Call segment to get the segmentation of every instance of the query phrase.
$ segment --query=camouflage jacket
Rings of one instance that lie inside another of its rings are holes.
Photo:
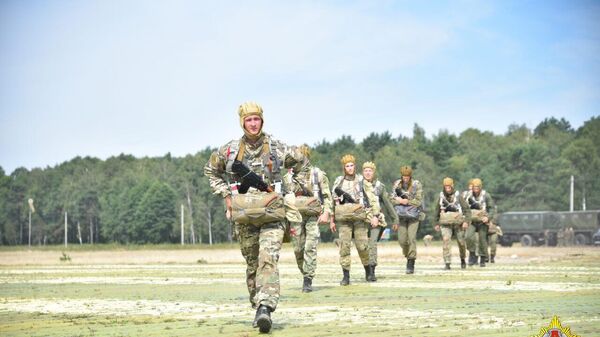
[[[387,191],[385,185],[378,180],[375,180],[375,184],[365,181],[365,185],[372,189],[373,193],[376,196],[379,212],[383,213],[383,207],[387,212],[387,214],[391,216],[393,225],[399,222],[398,216],[391,201],[390,196]],[[383,221],[383,225],[386,225],[385,221]]]
[[[475,196],[472,191],[468,190],[463,192],[463,198],[468,205],[470,209],[485,209],[488,214],[488,218],[495,223],[496,220],[496,209],[495,204],[490,194],[482,189],[478,196]]]
[[[313,196],[314,191],[318,194],[320,192],[323,198],[322,203],[322,211],[326,210],[331,214],[333,214],[333,200],[330,189],[328,177],[326,175],[322,170],[309,164],[301,169],[300,172],[296,173],[292,171],[285,174],[283,179],[284,189],[298,195]],[[312,189],[316,186],[313,185],[315,172],[317,179],[318,187],[314,190]]]
[[[332,194],[335,198],[335,188],[340,187],[342,191],[347,193],[358,203],[364,203],[367,213],[367,220],[371,221],[373,215],[379,216],[380,211],[379,204],[377,201],[377,197],[375,196],[371,187],[366,186],[364,178],[360,174],[356,174],[352,179],[347,179],[350,177],[344,176],[338,176],[334,182],[332,189]]]
[[[438,197],[436,204],[435,218],[434,220],[436,224],[439,222],[441,212],[446,210],[442,205],[445,201],[449,204],[457,207],[464,217],[466,223],[470,224],[471,215],[471,211],[469,205],[466,201],[461,195],[458,191],[454,192],[450,195],[447,195],[443,190]]]
[[[225,197],[231,194],[231,186],[241,181],[240,177],[229,170],[230,162],[235,158],[236,152],[243,152],[241,160],[248,168],[261,177],[267,184],[272,185],[276,182],[281,182],[282,176],[281,172],[285,157],[289,152],[288,147],[283,143],[272,138],[269,134],[264,133],[256,142],[252,143],[244,136],[239,140],[232,140],[211,154],[210,158],[204,169],[204,173],[209,179],[210,186],[214,193]],[[259,191],[251,187],[247,193],[255,193]]]
[[[392,197],[392,205],[400,205],[400,203],[394,199],[395,197],[399,197],[403,194],[407,195],[409,201],[409,205],[422,208],[423,198],[423,191],[422,184],[417,180],[412,180],[410,186],[406,186],[402,183],[402,179],[399,179],[394,182],[393,186]],[[401,192],[401,194],[397,193],[398,188]]]

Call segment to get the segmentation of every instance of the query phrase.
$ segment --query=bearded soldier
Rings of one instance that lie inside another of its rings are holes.
[[[286,146],[262,131],[264,121],[262,107],[254,102],[246,102],[239,106],[238,111],[240,124],[244,132],[242,139],[230,141],[212,154],[204,169],[214,193],[224,198],[227,219],[235,221],[242,254],[246,261],[246,281],[252,307],[257,309],[253,327],[258,327],[261,332],[269,332],[272,324],[271,313],[276,309],[280,293],[279,274],[277,266],[284,233],[283,221],[286,217],[281,188],[281,168],[287,152]],[[252,214],[246,213],[245,209],[253,209]]]
[[[452,178],[447,177],[443,179],[443,190],[440,194],[436,204],[435,221],[435,231],[441,231],[443,242],[443,256],[446,270],[451,270],[451,255],[450,242],[453,235],[456,237],[461,261],[461,268],[466,269],[466,250],[465,233],[469,225],[471,214],[469,206],[461,196],[459,192],[454,190],[454,182]]]
[[[320,236],[318,224],[330,224],[329,218],[333,211],[333,200],[329,188],[329,180],[324,172],[310,163],[310,148],[303,144],[295,151],[293,156],[289,156],[285,164],[291,170],[284,177],[285,190],[293,192],[296,196],[296,205],[302,216],[302,222],[290,222],[290,236],[298,267],[303,275],[303,292],[311,292],[317,264],[317,247]]]
[[[488,226],[491,220],[493,220],[495,215],[495,207],[494,202],[490,194],[486,191],[482,189],[482,183],[481,179],[476,178],[472,180],[472,191],[468,191],[465,195],[465,200],[468,204],[471,211],[471,225],[467,230],[467,248],[469,251],[469,265],[473,265],[477,263],[477,258],[475,250],[476,246],[476,240],[478,240],[479,248],[480,267],[485,267],[488,250],[488,243],[487,239],[488,231]]]
[[[343,277],[339,285],[346,286],[350,284],[351,251],[350,252],[352,238],[354,235],[355,245],[365,270],[365,278],[369,278],[371,271],[369,264],[368,241],[368,229],[369,223],[373,226],[378,226],[379,220],[379,214],[373,212],[372,206],[377,201],[372,192],[365,189],[365,185],[363,177],[355,172],[355,158],[351,155],[344,155],[341,160],[345,175],[337,177],[332,186],[333,196],[335,201],[334,210],[334,216],[331,220],[330,225],[331,232],[336,232],[336,228],[339,228],[340,248],[340,263],[343,273]]]
[[[393,203],[399,218],[399,225],[393,225],[393,230],[398,232],[398,239],[404,255],[407,259],[406,274],[414,274],[415,262],[417,254],[416,247],[416,239],[419,223],[420,221],[424,220],[425,214],[422,210],[423,192],[422,184],[411,176],[413,172],[411,166],[402,166],[400,169],[401,179],[396,180],[393,185],[392,198]]]
[[[365,180],[366,189],[372,189],[377,201],[372,205],[374,212],[379,213],[379,225],[370,228],[369,243],[369,255],[370,277],[366,277],[368,282],[373,282],[377,281],[375,273],[375,268],[377,265],[377,244],[380,239],[387,224],[383,213],[381,210],[383,205],[392,217],[392,224],[398,224],[398,217],[390,200],[390,196],[386,190],[385,185],[376,178],[375,179],[376,167],[375,163],[369,161],[363,164],[363,176]]]

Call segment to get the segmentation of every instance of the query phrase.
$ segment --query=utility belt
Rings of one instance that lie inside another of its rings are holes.
[[[352,222],[357,221],[367,222],[367,214],[366,209],[363,204],[359,203],[346,203],[340,204],[335,206],[334,212],[336,221],[348,222]]]
[[[232,216],[234,222],[242,224],[251,224],[259,227],[264,224],[283,221],[285,218],[284,198],[277,192],[254,192],[256,193],[232,194]]]
[[[442,211],[440,214],[439,224],[442,225],[459,225],[463,223],[464,221],[464,217],[462,213],[463,212],[446,212]]]

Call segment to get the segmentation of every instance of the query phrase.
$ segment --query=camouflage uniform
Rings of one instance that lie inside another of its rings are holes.
[[[440,226],[443,242],[443,260],[448,267],[451,263],[451,250],[450,245],[453,234],[456,237],[462,266],[466,257],[466,229],[462,229],[462,224],[452,225],[446,225],[440,224]],[[468,225],[470,222],[471,214],[469,206],[461,196],[453,190],[452,194],[448,194],[444,191],[440,192],[436,205],[435,218],[435,223],[439,224],[441,213],[445,211],[450,206],[456,209],[463,214],[464,220]]]
[[[368,267],[369,263],[368,240],[368,231],[369,223],[373,216],[372,208],[366,208],[368,222],[359,221],[347,222],[337,221],[337,227],[339,232],[340,244],[340,264],[343,270],[349,271],[351,264],[351,245],[353,234],[354,234],[355,245],[363,266]],[[364,180],[361,174],[356,174],[353,176],[341,176],[337,177],[332,187],[333,191],[337,186],[345,192],[351,195],[354,200],[360,202],[366,199],[369,205],[373,205],[373,202],[376,198],[371,191],[367,191],[364,187]]]
[[[291,222],[290,227],[290,235],[298,267],[304,277],[308,277],[312,280],[315,275],[317,264],[317,247],[320,237],[320,233],[316,216],[308,216],[302,214],[303,222]],[[307,163],[298,170],[300,172],[287,173],[284,177],[284,184],[285,190],[295,193],[296,195],[313,196],[313,192],[318,192],[316,197],[320,198],[318,194],[322,194],[322,212],[326,211],[333,215],[333,204],[328,179],[325,172]],[[318,186],[316,190],[313,190],[315,178],[315,173]]]
[[[376,267],[378,263],[377,258],[377,243],[387,225],[384,214],[381,211],[383,204],[389,215],[391,215],[393,224],[397,224],[399,220],[392,203],[391,204],[390,196],[386,190],[385,185],[376,179],[374,184],[373,184],[365,180],[365,189],[372,189],[377,201],[373,207],[374,213],[379,213],[379,226],[375,228],[370,227],[369,250],[369,264]]]
[[[421,211],[421,218],[416,220],[399,218],[398,238],[399,243],[402,248],[404,256],[409,260],[415,260],[417,256],[416,239],[419,223],[423,219],[424,213]],[[393,183],[392,204],[395,205],[401,205],[395,198],[403,194],[407,195],[409,202],[408,204],[417,207],[421,207],[423,199],[423,191],[422,184],[417,180],[412,179],[408,184],[404,184],[401,179],[399,179]],[[398,193],[398,189],[400,189],[400,195]]]
[[[284,224],[279,222],[265,224],[259,227],[249,224],[235,224],[239,234],[241,252],[247,264],[246,273],[246,281],[252,307],[265,306],[274,311],[278,305],[280,290],[279,273],[277,265],[284,234]],[[286,145],[274,139],[268,134],[262,133],[259,139],[253,142],[245,135],[238,141],[231,141],[214,152],[204,169],[204,173],[209,179],[210,185],[214,193],[223,197],[231,196],[232,192],[230,185],[240,181],[242,178],[232,173],[227,168],[231,152],[237,148],[243,153],[242,160],[250,169],[260,176],[270,185],[281,178],[277,172],[281,167],[276,163],[283,163],[288,150]],[[265,193],[251,187],[247,193]],[[272,173],[268,174],[269,163],[273,164]]]
[[[487,257],[488,247],[488,243],[487,238],[489,229],[488,224],[485,224],[475,219],[471,219],[471,224],[467,230],[466,237],[467,249],[469,250],[470,256],[476,260],[476,247],[478,243],[479,256],[484,262]],[[463,196],[464,199],[469,205],[472,211],[478,207],[487,211],[489,221],[494,221],[495,213],[495,205],[491,195],[482,189],[476,197],[472,191],[464,191]],[[473,264],[471,259],[469,264]]]

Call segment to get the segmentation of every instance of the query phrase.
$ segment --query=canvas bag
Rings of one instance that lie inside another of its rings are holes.
[[[232,195],[232,215],[234,222],[242,224],[250,224],[258,226],[268,223],[283,221],[285,218],[285,211],[283,198],[277,192],[273,192],[269,193],[251,193]]]

